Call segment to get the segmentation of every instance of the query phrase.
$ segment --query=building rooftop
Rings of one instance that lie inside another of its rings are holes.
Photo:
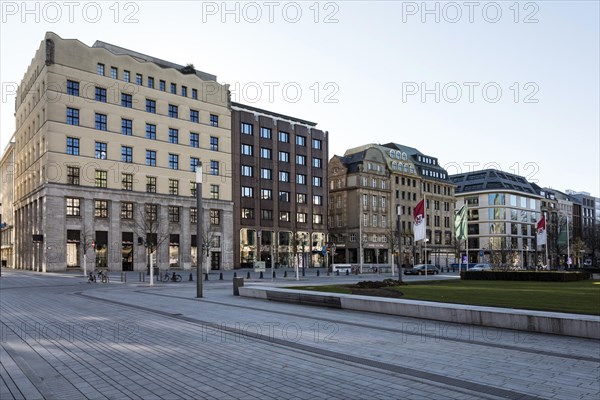
[[[284,120],[287,120],[292,122],[304,124],[313,127],[317,126],[317,123],[281,114],[251,106],[246,105],[241,103],[231,102],[232,108],[237,108],[265,115]]]
[[[516,191],[538,196],[540,195],[538,186],[529,182],[523,177],[516,175],[493,169],[488,169],[459,174],[451,175],[449,179],[457,185],[456,190],[457,194],[462,193],[498,190]]]

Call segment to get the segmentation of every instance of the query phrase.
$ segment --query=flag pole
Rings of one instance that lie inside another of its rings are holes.
[[[548,257],[548,241],[546,237],[545,249],[546,261],[546,266],[549,271],[550,267]],[[544,221],[545,225],[544,229],[547,236],[547,225],[546,212],[543,213],[544,217]]]
[[[426,197],[425,190],[423,190],[424,212],[423,210],[424,216],[424,220],[425,236],[423,240],[424,241],[424,245],[425,271],[425,276],[427,279],[427,268],[428,264],[427,249],[427,202]],[[425,185],[425,182],[423,182],[423,185]]]

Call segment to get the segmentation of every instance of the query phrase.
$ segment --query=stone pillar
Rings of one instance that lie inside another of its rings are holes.
[[[182,206],[181,225],[181,229],[179,248],[179,257],[180,265],[185,269],[191,269],[191,232],[190,211],[190,207]],[[194,226],[195,229],[195,223]]]
[[[121,205],[119,201],[114,200],[109,202],[109,219],[108,240],[109,244],[108,265],[108,269],[111,271],[122,271],[122,236],[120,220]]]
[[[157,256],[157,263],[160,269],[168,269],[169,265],[169,226],[168,205],[160,205],[159,209],[158,218],[159,223],[158,226],[157,239],[160,243],[158,247]]]

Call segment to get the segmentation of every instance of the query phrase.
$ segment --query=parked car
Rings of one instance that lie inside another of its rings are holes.
[[[427,272],[427,275],[432,275],[439,274],[439,271],[440,272],[438,268],[431,264],[418,264],[413,267],[414,268],[406,269],[404,270],[404,274],[407,275],[425,275]]]
[[[479,264],[475,264],[473,267],[469,268],[469,271],[487,271],[491,270],[491,265],[489,264],[481,263]]]

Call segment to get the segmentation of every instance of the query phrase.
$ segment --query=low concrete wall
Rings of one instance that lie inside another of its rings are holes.
[[[253,287],[241,287],[239,291],[241,296],[302,304],[323,306],[354,310],[388,314],[448,322],[520,330],[524,331],[546,333],[597,339],[600,339],[600,317],[585,315],[487,307],[397,299],[390,299],[367,296],[325,293],[277,288]]]

